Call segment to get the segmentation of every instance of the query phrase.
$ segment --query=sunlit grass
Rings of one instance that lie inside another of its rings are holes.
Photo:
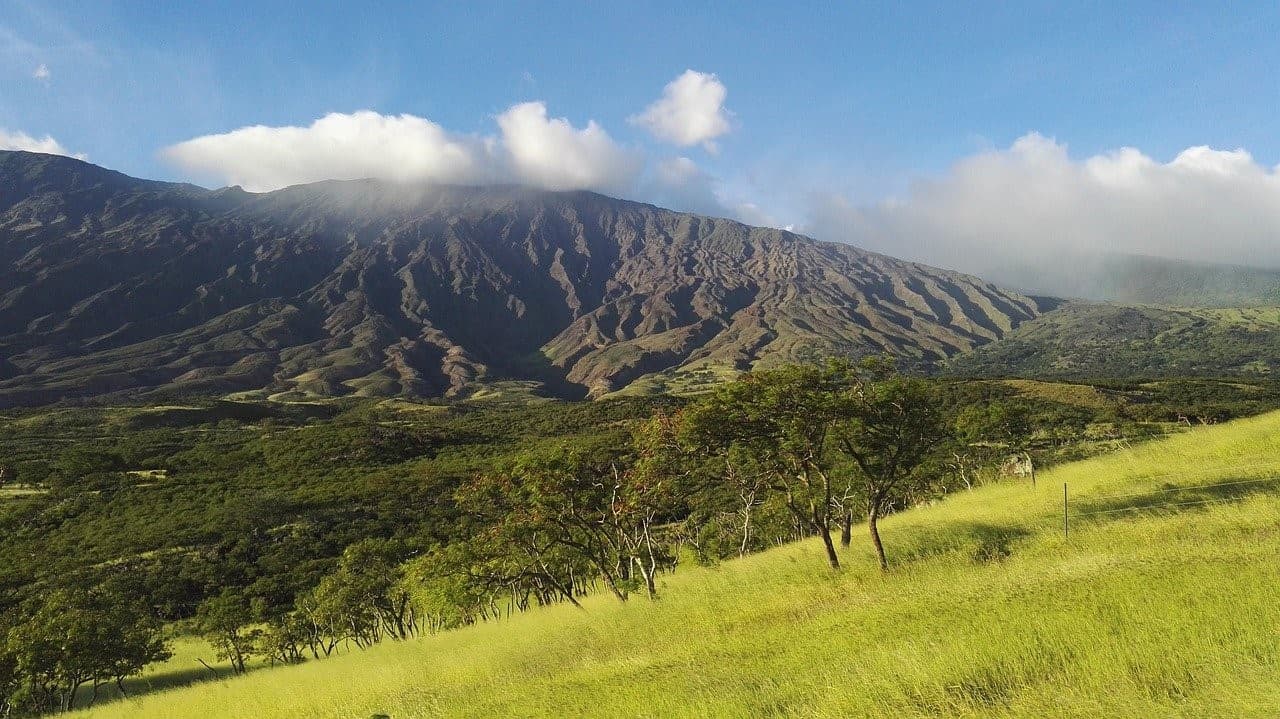
[[[1271,482],[1169,492],[1173,488],[1280,476],[1280,413],[1184,434],[1039,474],[1038,488],[1020,482],[988,486],[892,517],[881,525],[895,570],[881,576],[861,532],[844,555],[840,573],[825,570],[819,543],[803,542],[711,568],[687,568],[664,579],[659,603],[590,597],[585,612],[559,606],[422,640],[386,644],[347,656],[115,702],[92,712],[97,717],[351,717],[517,716],[880,717],[968,716],[987,717],[1275,716],[1280,697],[1280,504]],[[1123,507],[1126,511],[1075,518],[1069,540],[1062,535],[1062,483],[1068,483],[1073,513]],[[1216,502],[1170,509],[1151,507],[1165,497],[1206,497]]]

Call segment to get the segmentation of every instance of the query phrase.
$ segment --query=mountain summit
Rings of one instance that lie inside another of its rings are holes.
[[[261,389],[323,395],[460,395],[483,383],[503,379],[536,380],[557,395],[599,396],[649,373],[695,367],[747,368],[760,361],[795,360],[823,353],[863,354],[888,350],[923,362],[937,360],[988,342],[1041,313],[1038,301],[973,278],[787,232],[672,211],[586,192],[546,192],[517,187],[409,186],[370,180],[309,184],[261,194],[140,180],[73,159],[21,152],[0,152],[0,406],[155,392],[220,393]]]

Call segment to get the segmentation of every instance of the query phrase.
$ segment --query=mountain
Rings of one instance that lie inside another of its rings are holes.
[[[585,192],[546,192],[507,186],[483,188],[394,184],[376,181],[324,182],[261,194],[140,180],[70,158],[20,152],[0,152],[0,406],[36,404],[70,398],[226,393],[251,390],[307,395],[461,395],[499,379],[535,381],[556,395],[597,397],[653,372],[716,366],[737,368],[831,352],[861,354],[887,350],[928,363],[1000,338],[1045,310],[1044,301],[1000,289],[982,280],[773,229],[671,211]]]
[[[1280,373],[1280,307],[1229,308],[1169,308],[1071,302],[1022,325],[999,340],[945,362],[946,373],[974,377],[1013,377],[1061,379],[1207,377],[1269,377]]]
[[[1052,263],[1043,258],[1033,262],[1020,262],[1014,257],[990,257],[979,260],[985,268],[979,274],[992,281],[1028,292],[1103,302],[1209,308],[1280,305],[1280,269],[1202,262],[1126,254],[1091,254],[1082,252],[1068,256],[1058,256]]]

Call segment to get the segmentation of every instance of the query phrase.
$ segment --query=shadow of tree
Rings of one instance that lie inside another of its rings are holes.
[[[1070,501],[1071,516],[1081,518],[1103,519],[1159,511],[1183,511],[1210,507],[1217,503],[1237,501],[1253,495],[1280,493],[1280,478],[1254,479],[1236,478],[1231,480],[1210,485],[1181,485],[1166,483],[1158,489],[1137,493],[1096,497],[1084,496]]]
[[[914,562],[956,552],[968,554],[975,563],[986,563],[999,562],[1012,555],[1015,543],[1033,534],[1031,529],[1021,524],[1000,524],[981,522],[964,521],[947,524],[944,531],[918,535],[909,545],[887,546],[891,563]]]
[[[133,697],[169,689],[182,687],[206,681],[218,681],[236,677],[229,666],[215,666],[216,673],[203,666],[198,665],[191,668],[178,668],[164,669],[129,678],[124,683],[128,697]],[[98,696],[94,706],[98,706],[125,698],[114,684],[100,686]],[[88,705],[92,694],[91,688],[83,687],[77,694],[76,707],[83,708]],[[264,663],[247,666],[247,674],[270,666]]]

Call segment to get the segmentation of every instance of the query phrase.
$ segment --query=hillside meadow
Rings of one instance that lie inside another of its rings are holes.
[[[1280,566],[1280,495],[1280,412],[1158,440],[1042,473],[1037,487],[1012,481],[953,494],[939,503],[899,513],[881,524],[894,570],[882,576],[865,539],[857,534],[839,573],[825,568],[820,544],[810,540],[711,567],[687,566],[663,578],[658,602],[589,596],[583,610],[558,606],[417,640],[384,643],[370,650],[117,701],[76,715],[105,719],[342,717],[644,716],[917,717],[1273,716],[1280,703]],[[1062,484],[1069,485],[1072,524],[1069,539],[1062,536]]]

